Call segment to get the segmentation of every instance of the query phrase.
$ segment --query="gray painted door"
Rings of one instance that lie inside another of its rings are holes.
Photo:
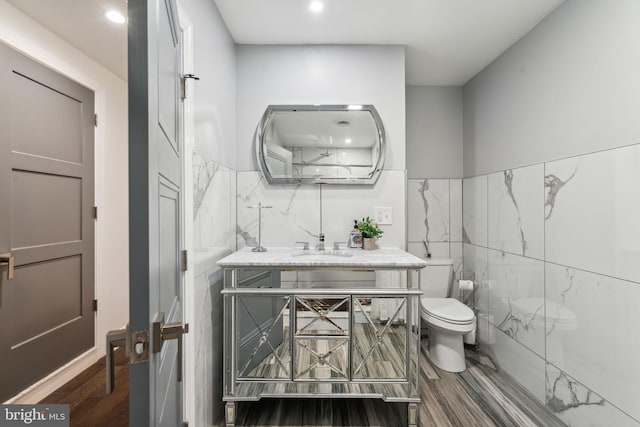
[[[92,91],[52,71],[4,45],[0,44],[0,253],[11,253],[15,260],[14,279],[7,281],[7,264],[0,268],[0,402],[4,401],[79,355],[94,345],[94,313],[91,305],[94,295],[94,221],[92,213],[94,194],[94,95]]]
[[[129,0],[129,176],[130,238],[130,327],[132,331],[152,330],[152,322],[158,313],[164,313],[166,323],[181,323],[183,314],[180,264],[181,224],[182,149],[180,122],[180,99],[181,57],[177,9],[174,0]],[[159,353],[150,353],[149,361],[130,365],[130,426],[179,426],[182,421],[182,387],[179,381],[178,341],[166,341]]]

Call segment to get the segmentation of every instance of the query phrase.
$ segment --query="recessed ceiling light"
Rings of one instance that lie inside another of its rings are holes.
[[[311,11],[315,13],[319,13],[323,10],[324,6],[324,4],[320,1],[316,0],[311,2],[309,7]]]
[[[346,138],[348,139],[345,139],[345,143],[347,144],[351,144],[352,140],[350,138]]]
[[[349,110],[360,110],[364,107],[361,105],[348,105],[347,108]]]
[[[108,19],[115,23],[121,24],[125,22],[126,20],[124,16],[119,12],[114,10],[110,10],[105,14]]]

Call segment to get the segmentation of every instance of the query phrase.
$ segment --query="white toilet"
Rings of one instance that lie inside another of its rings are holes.
[[[421,300],[421,317],[425,322],[429,331],[428,342],[429,346],[428,353],[429,359],[440,369],[451,372],[463,372],[466,368],[464,351],[463,336],[475,330],[476,322],[474,313],[470,308],[454,298],[448,298],[453,269],[453,259],[427,259],[427,265],[421,272],[420,286],[424,294]]]

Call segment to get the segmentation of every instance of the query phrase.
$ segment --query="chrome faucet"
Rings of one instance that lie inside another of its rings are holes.
[[[319,251],[324,251],[325,249],[325,236],[323,232],[322,199],[322,183],[319,184],[319,203],[320,231],[318,237],[319,240],[317,246],[316,244],[316,249]]]

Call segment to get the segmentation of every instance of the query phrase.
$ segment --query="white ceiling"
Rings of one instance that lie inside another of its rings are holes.
[[[209,0],[216,3],[235,41],[247,44],[393,44],[406,46],[406,71],[407,85],[462,85],[525,34],[564,0],[324,0],[324,12],[313,15],[309,10],[310,0]],[[118,25],[106,20],[104,14],[107,9],[116,9],[126,13],[126,0],[6,0],[10,3],[122,78],[126,80],[126,25]]]
[[[120,11],[125,17],[127,13],[127,5],[126,0],[6,0],[11,4],[54,33],[123,79],[127,81],[127,24],[115,24],[105,18],[105,12],[112,9]]]
[[[512,45],[559,5],[564,0],[323,0],[324,10],[319,15],[309,12],[310,0],[215,0],[226,24],[236,42],[245,44],[385,44],[406,45],[406,83],[413,85],[460,85],[465,83]]]

